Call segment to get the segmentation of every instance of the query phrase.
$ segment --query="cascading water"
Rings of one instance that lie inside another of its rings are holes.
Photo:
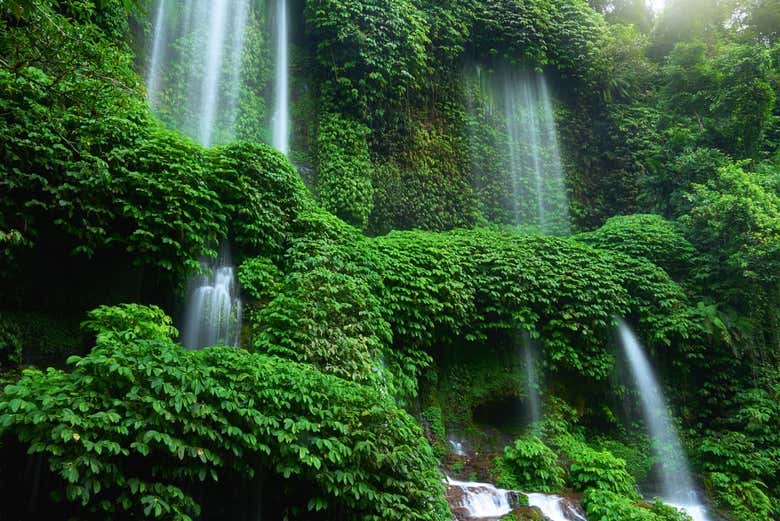
[[[457,505],[452,505],[458,509],[463,509],[468,518],[499,518],[512,511],[511,500],[511,492],[507,490],[497,488],[493,485],[488,483],[466,482],[454,480],[447,478],[447,486],[458,489],[461,494]]]
[[[209,273],[195,277],[191,284],[192,288],[187,305],[186,321],[183,329],[182,344],[189,349],[197,349],[208,346],[220,345],[239,346],[242,315],[241,303],[238,294],[238,288],[233,268],[223,256],[223,261],[210,268]]]
[[[472,519],[498,519],[510,512],[518,505],[517,497],[520,493],[498,488],[491,484],[485,483],[458,481],[447,477],[447,484],[450,489],[455,489],[459,493],[449,496],[456,503],[452,505],[453,511],[461,511],[461,518]],[[546,520],[553,521],[587,521],[585,517],[577,510],[571,502],[560,496],[537,493],[526,494],[529,506],[540,510]]]
[[[643,413],[653,444],[654,451],[661,465],[661,490],[664,501],[686,511],[696,521],[708,521],[706,510],[697,499],[687,460],[678,435],[669,415],[663,394],[639,341],[631,329],[625,322],[621,321],[619,325],[620,339],[640,396]]]
[[[567,500],[561,496],[537,493],[530,493],[526,495],[528,499],[529,506],[538,508],[541,511],[545,518],[551,521],[586,521],[586,518]]]
[[[275,109],[273,119],[273,146],[278,150],[286,155],[289,150],[289,90],[288,29],[288,15],[287,0],[276,0],[276,54],[275,77]]]
[[[551,233],[564,235],[570,233],[568,200],[554,116],[553,105],[544,74],[516,71],[505,67],[490,75],[477,68],[477,74],[484,102],[495,107],[488,112],[500,111],[505,127],[496,129],[505,135],[505,155],[512,193],[511,206],[515,225],[535,225],[544,233]]]
[[[249,0],[188,0],[182,4],[180,9],[168,0],[158,0],[155,18],[149,65],[146,78],[148,99],[153,109],[164,112],[163,117],[171,121],[178,129],[196,139],[205,146],[232,139],[238,112],[239,85],[245,35],[249,9]],[[168,106],[163,108],[160,102],[164,98]]]

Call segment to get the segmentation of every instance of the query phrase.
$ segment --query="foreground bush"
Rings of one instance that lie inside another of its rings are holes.
[[[347,519],[444,520],[448,515],[435,459],[415,420],[375,390],[318,372],[310,366],[230,348],[212,348],[188,353],[172,341],[175,330],[160,309],[129,305],[103,308],[91,312],[87,327],[97,332],[96,346],[87,357],[72,357],[73,372],[29,369],[0,395],[0,438],[16,438],[29,447],[29,453],[46,455],[50,469],[61,477],[65,497],[92,511],[108,512],[113,519],[144,515],[164,519],[191,519],[201,512],[187,484],[217,479],[229,472],[250,477],[259,472],[270,473],[279,479],[304,480],[313,486],[308,509],[343,512]]]

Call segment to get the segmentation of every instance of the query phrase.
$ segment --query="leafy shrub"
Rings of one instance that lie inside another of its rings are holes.
[[[23,350],[20,338],[20,332],[17,324],[3,316],[0,319],[0,371],[16,366],[21,363]]]
[[[738,165],[733,164],[719,170],[718,175],[708,180],[706,184],[696,185],[690,197],[691,211],[680,220],[685,224],[688,238],[704,256],[705,265],[702,276],[709,293],[723,303],[749,319],[748,327],[739,332],[746,337],[759,337],[756,342],[763,343],[762,335],[767,335],[774,343],[780,336],[776,325],[780,306],[780,276],[780,196],[773,187],[777,174],[768,172],[760,174],[746,172]]]
[[[276,265],[268,259],[263,257],[254,257],[245,260],[239,267],[238,272],[238,279],[243,292],[245,292],[253,299],[266,303],[276,296],[280,288],[282,275]]]
[[[691,517],[683,511],[675,507],[665,504],[660,499],[656,499],[651,505],[651,509],[659,521],[692,521]]]
[[[201,511],[188,485],[216,479],[231,471],[247,477],[262,471],[310,483],[309,510],[331,510],[352,519],[392,518],[402,520],[449,519],[436,462],[414,419],[377,391],[321,373],[309,366],[229,348],[212,348],[189,352],[172,342],[170,320],[157,309],[130,305],[113,308],[104,307],[92,312],[86,326],[98,333],[96,347],[85,358],[72,357],[73,372],[26,370],[20,380],[0,394],[0,437],[13,437],[30,446],[30,454],[44,454],[52,471],[61,477],[64,497],[92,511],[104,512],[112,517],[153,517],[163,519],[192,519]]]
[[[237,249],[277,259],[288,248],[292,224],[300,213],[311,203],[309,195],[295,169],[284,155],[264,144],[240,143],[209,149],[208,163],[210,188],[218,194],[227,216],[226,228],[228,235]]]
[[[173,327],[171,318],[165,314],[163,310],[156,306],[145,306],[138,304],[124,304],[116,306],[101,306],[88,313],[88,319],[82,323],[84,329],[98,335],[98,344],[102,341],[131,342],[140,339],[161,339],[173,341],[178,335],[178,331]]]
[[[606,451],[623,460],[626,462],[626,471],[638,482],[643,481],[649,474],[654,462],[654,458],[650,455],[650,446],[649,439],[637,436],[638,441],[629,444],[614,440],[604,438],[596,440],[595,447],[597,450]]]
[[[318,191],[323,207],[345,221],[361,229],[365,227],[373,206],[373,191],[371,179],[372,168],[366,139],[369,130],[362,124],[334,113],[321,115],[317,137]]]
[[[428,40],[422,14],[411,0],[401,0],[390,3],[379,0],[314,0],[306,3],[304,14],[307,28],[316,43],[314,51],[324,98],[340,107],[343,113],[363,118],[370,114],[382,118],[387,107],[396,104],[423,79],[419,76],[426,70],[426,47]]]
[[[715,472],[709,475],[709,479],[715,498],[722,507],[727,508],[736,521],[764,521],[771,518],[773,510],[773,503],[767,495],[766,485],[757,480],[745,480],[732,474]]]
[[[569,477],[572,486],[578,490],[597,489],[625,497],[628,501],[639,499],[636,483],[631,475],[627,472],[625,461],[617,458],[607,451],[598,451],[590,447],[582,441],[572,436],[561,436],[554,440],[570,462]]]
[[[534,436],[515,440],[514,444],[504,448],[504,455],[496,459],[496,467],[499,474],[497,482],[498,486],[505,488],[530,492],[556,492],[562,489],[565,484],[564,478],[565,472],[563,468],[558,465],[557,455],[537,437]]]
[[[600,228],[594,231],[577,235],[576,239],[594,247],[618,251],[635,258],[643,258],[662,268],[675,278],[684,277],[693,266],[696,259],[696,251],[675,224],[658,215],[646,214],[636,214],[634,215],[612,217]]]

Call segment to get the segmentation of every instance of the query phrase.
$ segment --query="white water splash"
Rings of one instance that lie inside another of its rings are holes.
[[[488,483],[458,481],[447,477],[447,486],[459,488],[462,493],[460,504],[453,506],[464,509],[469,518],[478,519],[494,519],[502,517],[513,510],[515,506],[512,500],[513,491],[498,488]],[[529,506],[539,509],[548,521],[587,521],[585,517],[575,509],[571,503],[561,496],[538,493],[525,494],[528,499]]]

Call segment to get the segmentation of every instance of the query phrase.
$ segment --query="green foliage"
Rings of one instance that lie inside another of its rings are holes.
[[[553,493],[561,490],[565,485],[564,479],[565,471],[557,462],[557,455],[537,437],[533,436],[515,440],[514,444],[505,447],[503,455],[496,460],[496,467],[499,474],[497,484],[501,487],[516,490]]]
[[[715,472],[709,475],[709,481],[716,498],[721,506],[728,509],[735,521],[755,521],[772,519],[773,503],[767,496],[766,486],[758,480],[744,480],[732,474]]]
[[[295,169],[283,155],[266,145],[239,142],[209,150],[208,163],[210,171],[207,178],[218,195],[227,215],[227,226],[233,245],[242,250],[265,255],[277,260],[289,246],[292,224],[296,217],[311,204],[310,197]]]
[[[641,437],[632,434],[632,439],[633,443],[623,443],[619,441],[605,438],[596,440],[595,445],[596,450],[609,452],[618,458],[624,460],[626,464],[626,470],[632,476],[636,482],[641,482],[647,478],[654,463],[654,459],[650,453],[650,444],[648,439],[640,441],[636,439]]]
[[[759,149],[764,130],[775,101],[775,95],[769,81],[771,63],[769,54],[764,45],[730,44],[710,51],[703,42],[679,43],[673,51],[664,70],[665,82],[661,92],[663,108],[670,123],[678,126],[677,132],[684,128],[702,145],[715,147],[735,157],[755,157]]]
[[[586,491],[582,502],[585,507],[588,519],[594,521],[690,521],[690,517],[681,511],[664,505],[659,501],[651,505],[639,505],[630,498],[610,491],[593,488]]]
[[[396,106],[422,80],[421,76],[426,70],[427,59],[426,50],[428,39],[422,14],[411,0],[400,0],[389,3],[379,0],[316,0],[306,2],[304,15],[308,32],[315,42],[313,52],[319,69],[321,96],[343,112],[364,121],[376,117],[381,118],[389,107]]]
[[[262,257],[254,257],[245,260],[239,267],[237,276],[242,290],[248,294],[252,299],[267,303],[277,294],[281,285],[281,280],[282,276],[278,268],[269,259]]]
[[[390,329],[383,315],[376,289],[380,283],[378,277],[369,266],[354,260],[361,253],[360,244],[365,241],[354,229],[344,226],[343,234],[336,239],[324,236],[315,229],[300,238],[288,252],[286,275],[282,283],[281,291],[270,303],[255,314],[253,345],[257,350],[315,364],[321,370],[349,379],[365,383],[379,376],[378,357],[390,340]]]
[[[334,113],[321,115],[317,137],[318,188],[320,200],[324,208],[345,221],[361,229],[365,227],[373,206],[372,165],[369,156],[368,145],[366,140],[369,130],[362,124]]]
[[[370,218],[370,232],[381,235],[392,230],[421,229],[440,231],[472,226],[478,221],[476,200],[471,186],[468,182],[467,161],[464,153],[465,143],[456,137],[450,136],[441,128],[416,128],[412,129],[407,151],[382,161],[374,170],[373,180],[374,192],[374,209]]]
[[[21,363],[23,350],[22,343],[20,339],[20,332],[17,324],[3,316],[0,321],[0,371],[5,370],[11,367],[17,366]]]
[[[674,223],[666,220],[661,216],[649,214],[635,214],[633,215],[612,217],[600,228],[592,232],[579,234],[574,238],[594,247],[618,251],[634,258],[643,258],[660,267],[676,278],[684,276],[693,267],[697,252]]]
[[[98,336],[97,343],[120,342],[131,342],[141,339],[151,339],[172,340],[178,336],[178,331],[173,327],[171,318],[165,314],[163,310],[156,306],[145,306],[137,304],[125,304],[117,306],[101,306],[88,313],[88,319],[82,323],[82,327]]]
[[[773,186],[778,175],[776,170],[765,174],[750,174],[735,164],[719,170],[717,175],[705,184],[697,185],[690,197],[692,210],[682,220],[690,240],[704,256],[705,263],[702,276],[706,282],[707,290],[721,301],[751,320],[746,330],[743,326],[742,336],[755,338],[764,334],[771,338],[779,338],[775,324],[780,302],[778,296],[780,265],[780,196]],[[750,352],[751,344],[747,341],[746,351]]]
[[[671,136],[673,140],[679,139],[684,147],[682,151],[671,159],[662,171],[649,175],[643,182],[643,198],[649,201],[664,215],[679,216],[690,210],[690,201],[688,195],[695,184],[705,183],[716,174],[720,168],[727,166],[729,159],[724,153],[716,149],[704,147],[692,148],[685,144],[689,137],[686,132]],[[675,150],[677,146],[671,145],[670,149]]]
[[[595,83],[600,77],[602,62],[599,46],[606,35],[606,25],[602,17],[589,8],[585,1],[571,0],[517,2],[513,0],[492,0],[474,4],[474,45],[482,56],[500,55],[516,62],[524,63],[533,67],[541,67],[549,64],[557,68],[566,76]]]
[[[376,239],[379,250],[391,259],[385,270],[380,269],[389,295],[385,305],[393,318],[395,341],[407,345],[429,345],[434,339],[463,337],[470,342],[484,340],[489,331],[532,331],[543,339],[545,357],[554,366],[559,365],[598,378],[605,376],[611,368],[612,356],[597,339],[611,329],[613,315],[622,315],[635,305],[659,342],[676,327],[666,322],[670,315],[656,323],[652,302],[669,299],[664,306],[668,312],[684,308],[684,297],[667,281],[661,282],[666,276],[618,254],[603,254],[570,240],[530,235],[520,236],[485,230],[475,230],[436,234],[418,232],[394,233]],[[562,274],[578,273],[573,279]]]
[[[629,502],[639,498],[636,484],[632,476],[627,472],[625,461],[614,456],[609,451],[598,451],[592,448],[576,437],[564,435],[555,439],[554,442],[570,462],[569,473],[569,479],[572,486],[578,490],[598,489],[599,491],[621,496]]]
[[[432,433],[442,441],[446,438],[446,433],[442,417],[442,411],[440,407],[432,406],[422,411],[421,416],[428,424]]]
[[[311,484],[308,510],[331,510],[354,520],[388,518],[411,520],[449,519],[434,458],[416,422],[377,391],[318,372],[311,367],[230,348],[211,348],[190,353],[172,342],[170,320],[157,309],[131,305],[115,308],[100,308],[91,314],[87,326],[98,333],[96,347],[85,358],[72,357],[73,372],[26,370],[21,380],[0,394],[0,436],[13,436],[29,446],[31,454],[45,454],[51,469],[61,478],[64,497],[89,509],[115,516],[140,516],[183,520],[196,518],[201,508],[183,485],[217,479],[231,472],[250,477],[258,471]]]
[[[780,476],[780,452],[778,448],[780,433],[780,387],[776,371],[770,370],[758,374],[751,383],[754,387],[738,389],[734,396],[724,400],[730,407],[720,431],[711,430],[699,443],[697,456],[703,469],[710,473],[707,482],[717,503],[739,520],[770,519],[777,515],[774,499]]]

